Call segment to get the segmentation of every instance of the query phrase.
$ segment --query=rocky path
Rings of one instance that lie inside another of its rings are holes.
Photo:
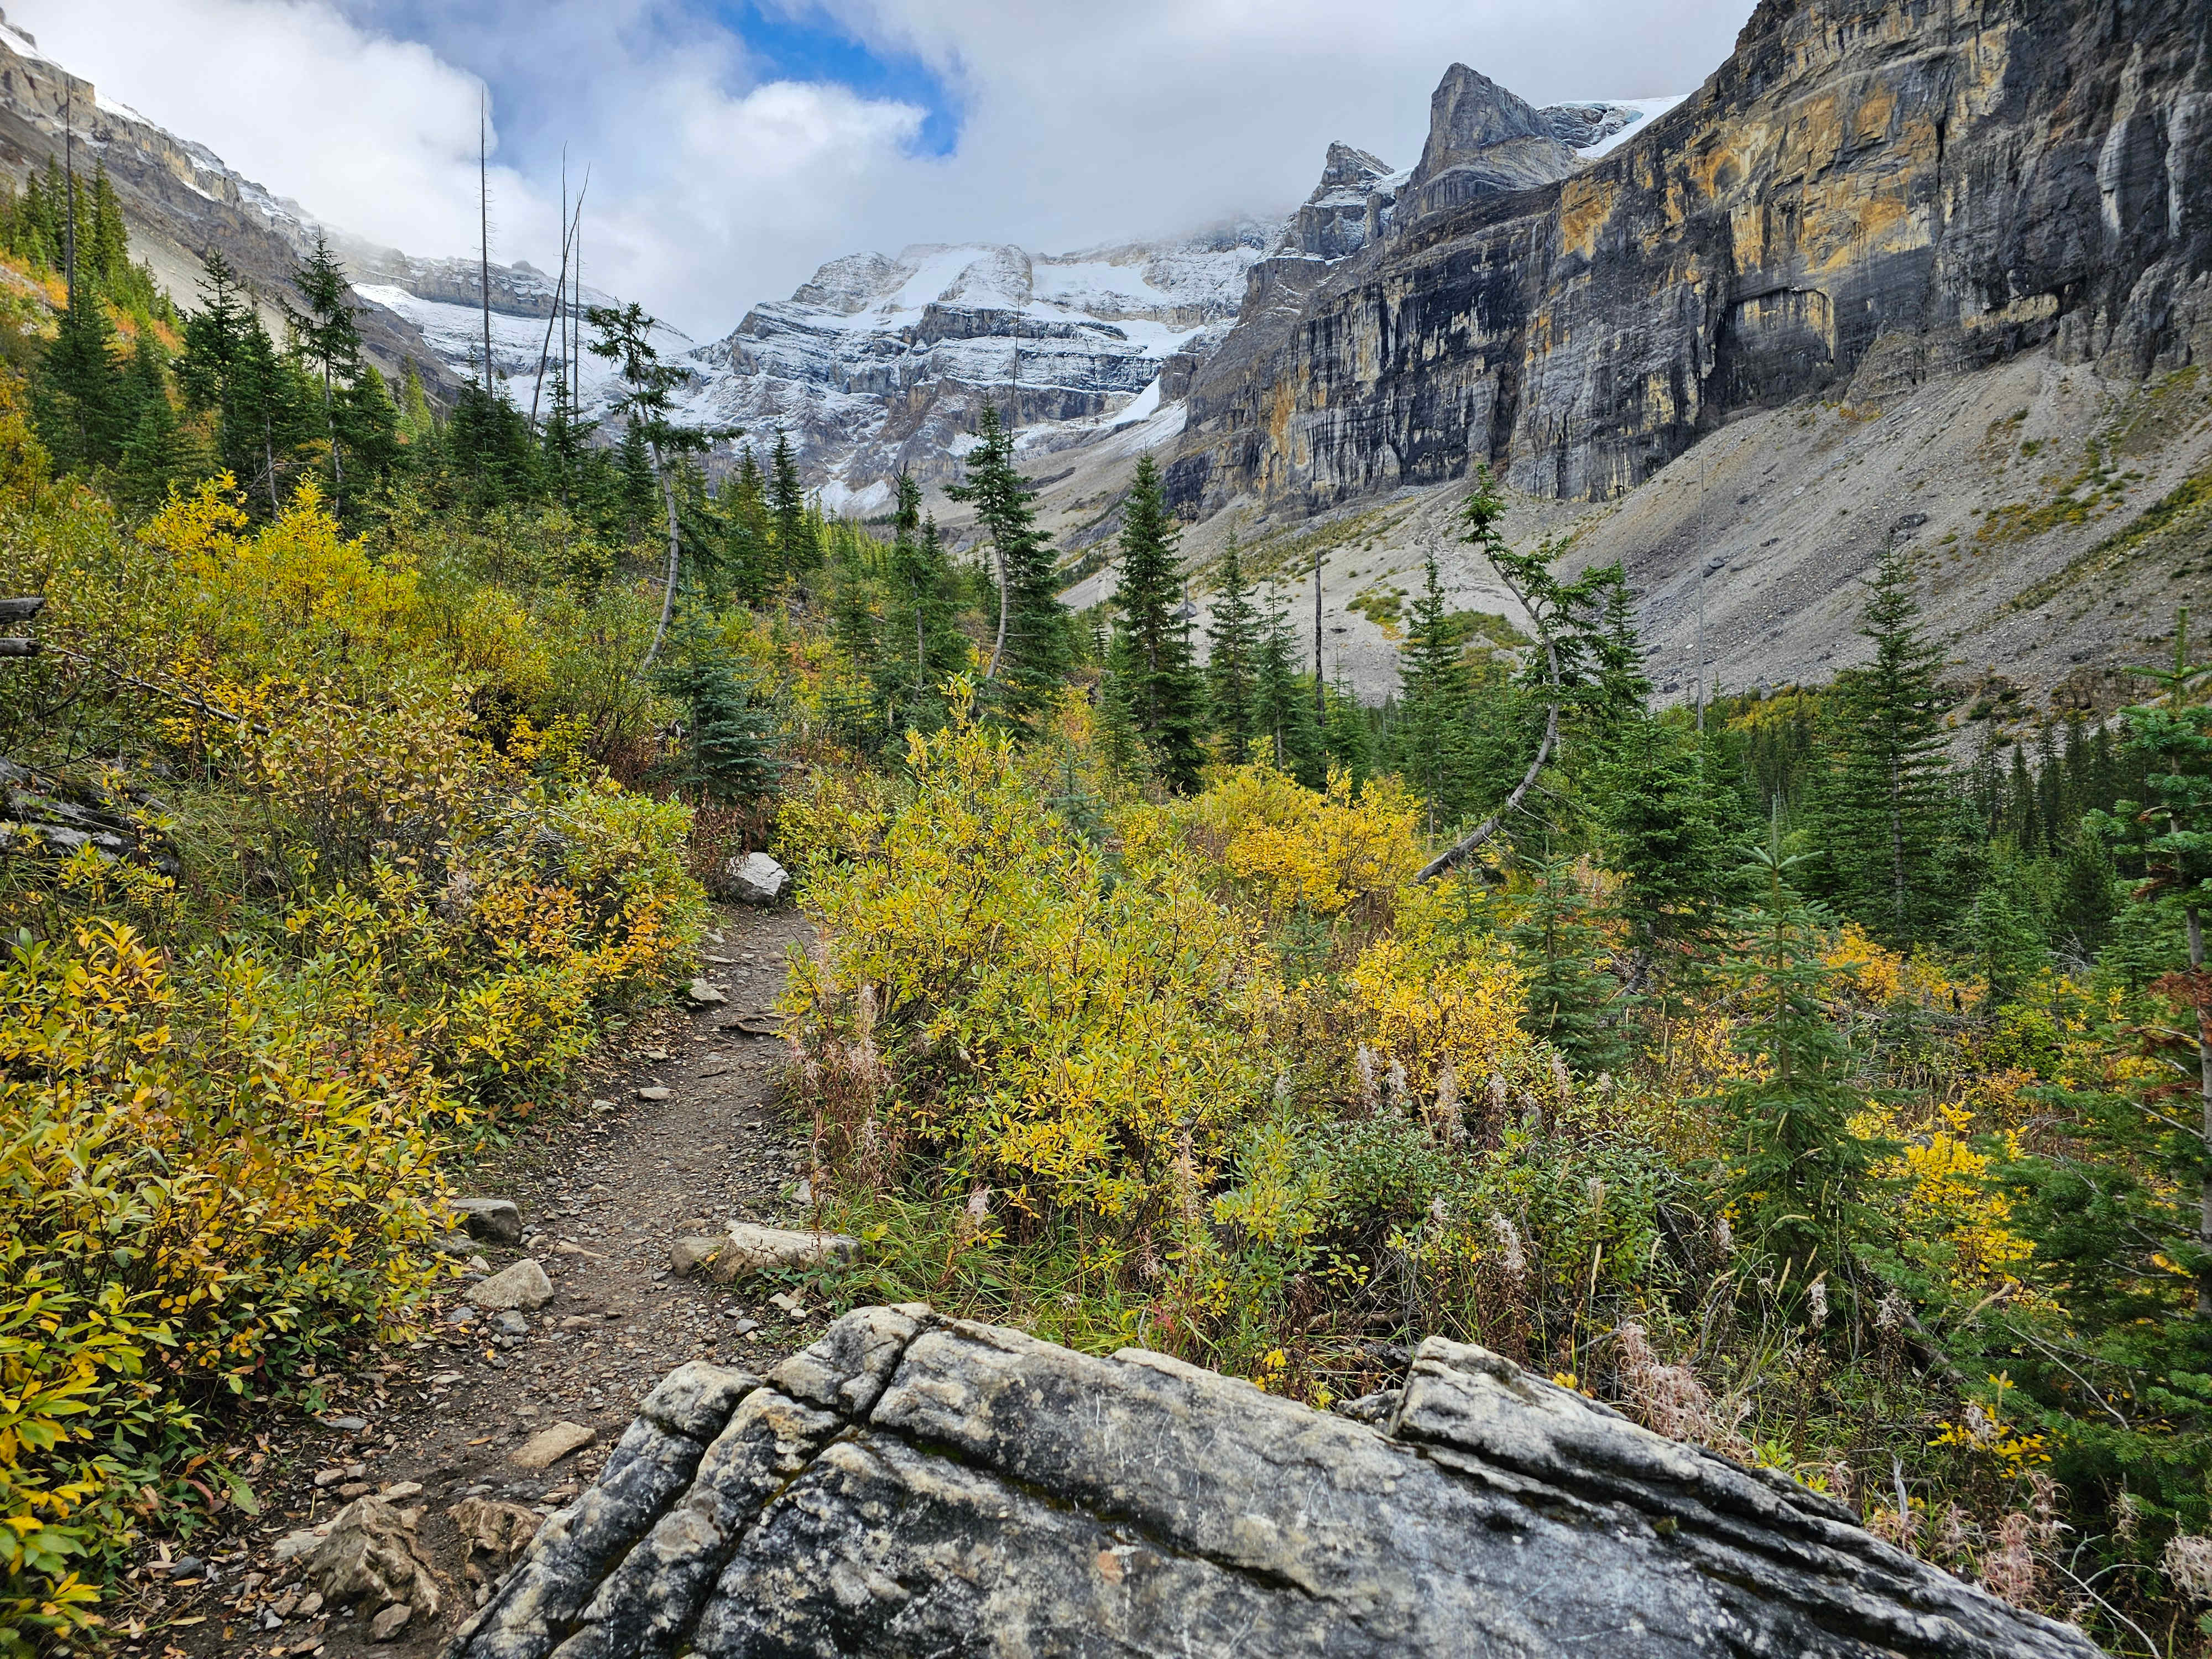
[[[471,1554],[450,1510],[475,1498],[475,1512],[510,1528],[554,1511],[588,1481],[650,1388],[684,1360],[708,1358],[760,1370],[820,1334],[826,1316],[769,1282],[721,1286],[670,1272],[670,1246],[681,1237],[721,1231],[733,1218],[800,1224],[804,1146],[772,1103],[787,1050],[762,1030],[784,980],[784,957],[810,931],[793,911],[727,911],[708,941],[705,975],[727,998],[720,1006],[658,1011],[617,1032],[552,1131],[530,1134],[456,1178],[457,1192],[514,1201],[523,1235],[506,1246],[480,1240],[469,1279],[441,1297],[434,1333],[410,1348],[381,1351],[362,1369],[326,1376],[319,1414],[277,1419],[229,1452],[260,1497],[258,1517],[228,1511],[213,1534],[167,1548],[133,1571],[137,1606],[117,1610],[126,1655],[386,1656],[428,1659],[474,1607],[480,1580],[502,1565],[495,1553]],[[372,1630],[377,1606],[325,1607],[277,1544],[368,1494],[386,1495],[438,1590],[435,1613],[416,1613],[389,1633]],[[541,1308],[495,1312],[471,1299],[483,1278],[528,1258],[544,1267],[554,1294]]]

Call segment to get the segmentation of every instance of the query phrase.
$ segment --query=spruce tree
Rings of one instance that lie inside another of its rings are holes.
[[[1117,620],[1112,654],[1118,684],[1135,729],[1154,755],[1162,780],[1172,789],[1184,792],[1196,784],[1202,763],[1203,698],[1199,678],[1192,662],[1188,626],[1182,611],[1174,532],[1153,459],[1141,458],[1124,508],[1120,578],[1114,601]]]
[[[886,654],[897,652],[907,726],[929,731],[942,723],[945,711],[940,690],[946,678],[967,667],[971,647],[953,623],[957,608],[952,572],[933,517],[922,523],[920,486],[903,471],[896,481],[893,544],[890,562],[890,625],[887,629]]]
[[[1408,784],[1425,801],[1430,833],[1456,819],[1467,807],[1467,722],[1470,687],[1462,658],[1461,635],[1453,624],[1442,592],[1438,564],[1432,552],[1426,560],[1424,592],[1413,603],[1405,645],[1400,654],[1401,689],[1393,747],[1395,763]]]
[[[2181,913],[2186,944],[2186,969],[2168,975],[2160,985],[2173,1002],[2190,1010],[2189,1054],[2197,1082],[2198,1145],[2191,1151],[2199,1165],[2200,1217],[2194,1251],[2184,1260],[2197,1280],[2196,1317],[2212,1325],[2212,970],[2208,972],[2203,916],[2212,907],[2212,706],[2204,700],[2212,682],[2212,664],[2193,665],[2188,657],[2186,610],[2178,617],[2172,667],[2163,671],[2136,671],[2160,686],[2159,700],[2124,709],[2129,749],[2140,757],[2147,785],[2142,799],[2122,801],[2114,812],[2093,814],[2090,826],[2110,841],[2121,864],[2142,877],[2136,900],[2158,900]]]
[[[1778,1260],[1775,1279],[1787,1302],[1802,1306],[1809,1284],[1826,1273],[1841,1273],[1838,1290],[1847,1286],[1857,1246],[1877,1231],[1875,1166],[1894,1146],[1857,1136],[1850,1122],[1861,1103],[1845,1084],[1849,1057],[1828,1014],[1834,971],[1823,961],[1824,922],[1790,884],[1790,872],[1801,860],[1784,854],[1777,812],[1765,845],[1753,848],[1747,877],[1758,897],[1741,919],[1739,951],[1730,963],[1736,998],[1749,1015],[1737,1042],[1766,1075],[1731,1087],[1721,1098],[1729,1194],[1750,1243]]]
[[[1944,921],[1948,902],[1940,878],[1951,806],[1937,678],[1942,656],[1919,633],[1908,556],[1894,547],[1884,556],[1871,586],[1860,633],[1875,645],[1874,661],[1838,675],[1834,690],[1836,759],[1823,783],[1819,811],[1826,868],[1837,903],[1883,942],[1900,950],[1931,936]]]
[[[662,362],[650,337],[658,323],[635,301],[620,309],[592,306],[586,315],[596,333],[590,350],[616,365],[623,387],[614,407],[626,422],[625,441],[645,447],[658,479],[665,516],[667,553],[661,609],[654,635],[640,665],[641,672],[651,666],[666,633],[680,574],[680,532],[670,457],[672,453],[703,451],[714,434],[676,426],[671,419],[671,395],[689,376],[689,370]]]
[[[60,317],[57,336],[46,352],[34,386],[33,407],[37,428],[58,472],[87,471],[115,463],[126,436],[124,378],[113,349],[113,332],[104,302],[94,283],[79,283]]]
[[[342,411],[351,412],[344,396],[362,373],[362,341],[349,283],[328,243],[326,234],[319,228],[308,255],[295,272],[294,280],[306,308],[285,307],[297,347],[319,380],[333,513],[343,516],[345,503],[346,455],[355,422],[342,418]]]
[[[730,561],[738,596],[750,606],[764,603],[774,591],[781,571],[764,481],[750,443],[741,450],[738,469],[723,485],[720,502]]]
[[[125,502],[143,511],[157,507],[166,500],[171,483],[188,473],[188,459],[167,386],[169,378],[161,345],[149,331],[141,334],[134,350],[128,378],[131,430],[117,464],[117,492]]]
[[[669,653],[654,674],[654,684],[684,710],[681,746],[677,757],[664,765],[662,776],[690,799],[720,805],[738,805],[758,797],[773,787],[783,768],[775,753],[772,718],[750,683],[735,671],[729,652],[695,606],[683,606]]]
[[[1239,546],[1233,532],[1228,539],[1217,580],[1209,630],[1206,677],[1213,732],[1224,758],[1234,764],[1246,762],[1255,730],[1255,708],[1256,663],[1259,649],[1260,618],[1242,572]]]
[[[397,434],[401,442],[410,445],[430,439],[434,435],[435,418],[416,365],[410,358],[404,366],[398,408]]]
[[[1596,769],[1598,814],[1607,864],[1628,878],[1618,905],[1635,947],[1654,956],[1706,943],[1713,938],[1723,912],[1741,890],[1740,861],[1730,852],[1741,838],[1741,797],[1722,785],[1717,757],[1685,720],[1644,715],[1626,725],[1615,738],[1609,762]]]
[[[1342,767],[1356,786],[1364,785],[1375,769],[1375,746],[1367,713],[1347,687],[1340,683],[1327,688],[1328,720],[1323,734],[1327,759],[1332,767]]]
[[[1300,653],[1295,626],[1279,599],[1269,607],[1262,627],[1255,668],[1254,726],[1262,759],[1312,788],[1324,786],[1327,775],[1327,752],[1314,709],[1310,679],[1299,672]]]
[[[1589,1073],[1618,1070],[1628,1056],[1617,1019],[1618,982],[1597,965],[1610,956],[1601,925],[1571,858],[1551,854],[1548,849],[1529,866],[1530,889],[1523,913],[1507,934],[1527,972],[1526,1029],[1553,1043],[1576,1069]]]
[[[1018,721],[1029,722],[1050,707],[1060,694],[1074,654],[1069,624],[1053,580],[1053,550],[1035,525],[1034,492],[1015,470],[1012,434],[1001,424],[994,404],[985,403],[979,424],[980,443],[968,453],[965,480],[947,490],[952,499],[974,505],[980,532],[991,543],[999,588],[998,624],[984,678],[997,684],[1006,712]]]
[[[799,574],[815,568],[821,561],[821,550],[814,534],[794,456],[786,432],[779,427],[772,455],[767,495],[774,521],[775,542],[781,574]]]

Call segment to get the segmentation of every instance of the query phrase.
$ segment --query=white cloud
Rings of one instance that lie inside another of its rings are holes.
[[[1054,250],[1187,228],[1231,210],[1279,211],[1304,196],[1330,138],[1346,138],[1402,167],[1419,154],[1431,90],[1449,63],[1463,60],[1534,101],[1689,91],[1723,58],[1752,0],[1559,0],[1541,8],[1509,0],[760,0],[801,20],[831,16],[880,52],[910,52],[935,67],[960,101],[964,126],[951,156],[914,154],[923,111],[829,84],[781,82],[693,0],[11,0],[9,12],[78,73],[337,226],[422,253],[466,253],[476,244],[476,107],[488,83],[499,138],[493,187],[495,257],[556,262],[559,151],[593,167],[586,259],[592,284],[634,296],[702,338],[727,331],[757,299],[785,294],[823,259],[915,240],[1005,240]]]

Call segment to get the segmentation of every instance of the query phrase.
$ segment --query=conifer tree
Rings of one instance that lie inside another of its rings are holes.
[[[730,653],[695,606],[683,606],[670,653],[653,676],[656,686],[684,709],[682,746],[677,757],[665,766],[664,775],[678,791],[692,799],[721,805],[742,804],[772,788],[783,768],[775,751],[772,718],[754,689],[733,667]]]
[[[634,301],[622,309],[592,306],[586,315],[596,333],[591,350],[616,365],[623,386],[615,408],[626,420],[625,442],[643,446],[648,451],[664,502],[668,549],[661,611],[653,637],[641,665],[641,673],[651,665],[665,635],[680,573],[681,543],[674,487],[667,457],[672,453],[704,451],[714,434],[675,426],[670,417],[670,395],[688,376],[688,370],[662,362],[650,338],[657,322]]]
[[[1741,797],[1723,785],[1717,757],[1686,722],[1644,714],[1623,726],[1613,739],[1610,761],[1599,768],[1598,813],[1608,864],[1628,878],[1618,904],[1636,947],[1650,954],[1697,945],[1712,939],[1724,908],[1741,889],[1738,863],[1729,851],[1741,839]]]
[[[1619,1069],[1627,1057],[1627,1048],[1611,1015],[1620,987],[1599,965],[1611,955],[1572,858],[1552,854],[1548,848],[1529,866],[1531,887],[1525,912],[1507,935],[1528,970],[1525,1025],[1531,1033],[1553,1043],[1576,1069],[1589,1073]]]
[[[1299,670],[1299,641],[1287,611],[1279,599],[1269,607],[1262,629],[1255,666],[1254,726],[1261,758],[1312,788],[1324,786],[1327,775],[1326,750],[1314,709],[1310,682]]]
[[[133,353],[128,377],[127,404],[131,411],[131,429],[117,464],[117,489],[125,501],[144,511],[160,506],[167,495],[171,482],[188,475],[187,457],[170,395],[164,354],[150,331],[141,333]]]
[[[1808,1285],[1825,1274],[1850,1272],[1858,1244],[1876,1231],[1875,1165],[1895,1148],[1855,1134],[1850,1120],[1861,1103],[1844,1083],[1848,1057],[1828,1015],[1832,972],[1822,959],[1822,921],[1790,885],[1790,871],[1801,859],[1783,854],[1778,812],[1764,846],[1754,847],[1749,877],[1757,895],[1754,907],[1742,916],[1740,952],[1731,963],[1737,995],[1750,1014],[1739,1046],[1766,1072],[1765,1077],[1735,1085],[1722,1097],[1731,1198],[1751,1242],[1780,1261],[1775,1277],[1785,1299],[1802,1305]]]
[[[1053,550],[1035,526],[1034,493],[1015,469],[1012,434],[1001,424],[994,405],[984,404],[979,425],[980,443],[968,455],[965,480],[947,490],[951,498],[975,506],[979,528],[992,545],[999,588],[998,628],[984,678],[999,684],[1007,712],[1017,720],[1028,721],[1048,708],[1060,694],[1074,653],[1068,623],[1053,581]]]
[[[1823,782],[1818,807],[1829,879],[1838,904],[1885,943],[1899,949],[1931,935],[1943,920],[1946,902],[1939,878],[1951,805],[1936,678],[1941,653],[1920,635],[1907,555],[1893,547],[1884,556],[1871,585],[1861,633],[1875,644],[1874,661],[1837,676],[1836,760]]]
[[[362,344],[349,283],[330,247],[325,233],[318,227],[313,247],[295,272],[294,282],[305,303],[304,310],[285,306],[297,348],[319,380],[334,514],[343,515],[346,480],[345,456],[354,422],[342,419],[345,396],[362,372]]]
[[[886,653],[896,648],[903,659],[911,639],[911,659],[901,661],[907,724],[926,731],[942,722],[943,705],[939,690],[945,679],[968,666],[970,646],[953,624],[957,604],[952,590],[952,573],[934,518],[921,521],[920,486],[903,471],[896,481],[893,544],[890,558],[890,605],[895,625],[887,634]]]
[[[1255,730],[1254,708],[1260,620],[1242,572],[1239,546],[1233,532],[1227,542],[1217,580],[1208,636],[1206,678],[1213,733],[1224,759],[1236,765],[1246,762]]]
[[[410,358],[404,365],[396,433],[401,442],[411,445],[433,438],[437,422],[416,365]]]
[[[1426,559],[1424,592],[1413,603],[1400,666],[1401,685],[1394,744],[1395,763],[1409,785],[1426,802],[1429,832],[1456,819],[1466,806],[1467,720],[1469,685],[1462,659],[1461,635],[1453,627],[1442,591],[1438,562],[1432,553]]]
[[[1191,660],[1188,623],[1183,616],[1173,531],[1155,462],[1148,454],[1140,459],[1124,509],[1120,578],[1114,602],[1118,621],[1112,650],[1117,683],[1138,734],[1153,752],[1163,781],[1173,790],[1186,791],[1196,784],[1202,763],[1203,700],[1199,677]]]
[[[1342,767],[1356,786],[1364,785],[1376,768],[1373,737],[1367,714],[1350,690],[1340,683],[1327,688],[1328,721],[1323,734],[1327,759],[1331,767]]]
[[[2203,916],[2212,907],[2212,705],[2204,699],[2212,684],[2212,664],[2191,664],[2188,651],[2186,610],[2177,619],[2173,665],[2166,671],[2136,671],[2160,685],[2159,700],[2124,709],[2129,747],[2141,757],[2147,786],[2142,799],[2121,802],[2114,813],[2094,813],[2090,825],[2111,841],[2122,864],[2142,876],[2137,901],[2159,900],[2181,912],[2187,949],[2186,969],[2167,975],[2158,988],[2190,1012],[2197,1090],[2197,1145],[2190,1150],[2199,1168],[2200,1209],[2196,1250],[2186,1262],[2197,1280],[2196,1317],[2212,1328],[2212,970],[2208,972]]]
[[[61,315],[56,337],[46,354],[34,388],[33,407],[38,429],[58,472],[84,471],[114,464],[125,438],[123,376],[113,349],[113,331],[96,286],[88,283],[78,284]]]
[[[738,594],[748,605],[761,605],[773,592],[781,570],[764,481],[750,443],[741,449],[738,469],[723,485],[720,505]]]
[[[775,524],[775,541],[781,574],[799,574],[815,568],[821,562],[821,550],[808,514],[806,499],[787,433],[779,427],[772,453],[767,495]]]

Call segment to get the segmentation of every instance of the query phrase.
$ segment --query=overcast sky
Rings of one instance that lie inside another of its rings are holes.
[[[475,250],[477,109],[488,100],[493,131],[493,257],[557,264],[561,155],[565,142],[573,178],[592,168],[586,231],[586,280],[645,304],[702,340],[726,332],[757,299],[783,295],[828,258],[918,241],[1006,240],[1050,252],[1192,228],[1238,211],[1278,213],[1304,197],[1334,137],[1409,166],[1426,131],[1428,95],[1448,64],[1464,61],[1536,103],[1692,91],[1728,53],[1752,0],[6,0],[7,15],[74,72],[331,223],[418,254]]]

